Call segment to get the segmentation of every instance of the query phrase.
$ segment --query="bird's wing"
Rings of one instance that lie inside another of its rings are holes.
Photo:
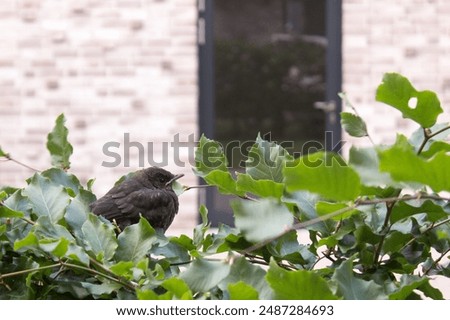
[[[119,193],[120,194],[113,195],[114,202],[123,214],[128,216],[139,217],[139,214],[145,215],[149,211],[162,209],[172,205],[177,204],[175,193],[163,190],[155,189],[140,189],[125,196]],[[173,207],[174,213],[178,212],[178,205]]]
[[[137,223],[141,214],[155,229],[160,228],[166,230],[171,224],[178,209],[178,202],[177,197],[174,192],[166,191],[168,190],[150,189],[142,189],[131,193],[127,196],[123,198],[117,198],[115,202],[120,210],[125,216],[129,217],[129,221],[132,223]]]

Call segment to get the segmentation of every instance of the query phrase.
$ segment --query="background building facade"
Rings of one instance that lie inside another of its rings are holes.
[[[48,0],[2,0],[0,6],[0,146],[16,159],[39,169],[48,168],[50,161],[45,148],[46,137],[59,113],[65,112],[70,140],[74,147],[71,170],[84,181],[95,177],[94,191],[100,196],[123,174],[144,165],[161,163],[174,173],[185,173],[182,183],[192,185],[198,183],[192,172],[194,140],[199,138],[199,43],[204,36],[198,10],[206,2],[193,0],[88,0],[69,1]],[[409,77],[418,90],[430,89],[437,92],[447,113],[441,120],[448,119],[448,107],[450,100],[450,2],[443,0],[402,0],[398,1],[342,0],[342,88],[368,124],[368,129],[376,142],[392,142],[397,131],[410,132],[415,129],[394,110],[375,101],[375,90],[385,72],[399,72]],[[174,233],[197,224],[198,191],[191,190],[181,196],[180,213],[169,231]],[[0,162],[0,185],[21,186],[32,172],[11,162]],[[114,160],[105,154],[104,146],[109,142],[120,142],[120,147],[112,150],[122,157],[118,165],[103,165]],[[126,166],[124,157],[129,150],[130,158]],[[367,142],[363,139],[354,142],[362,145]],[[143,144],[143,151],[135,143]],[[261,0],[261,5],[269,1]]]

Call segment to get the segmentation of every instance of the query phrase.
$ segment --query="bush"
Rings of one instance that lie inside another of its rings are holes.
[[[436,124],[437,117],[442,111],[438,98],[431,91],[417,91],[407,79],[397,74],[386,74],[377,91],[377,100],[398,109],[403,116],[418,124],[420,128],[409,138],[399,133],[394,145],[365,148],[351,147],[348,161],[336,153],[318,152],[295,159],[283,148],[258,136],[248,155],[245,171],[234,177],[228,170],[226,158],[219,143],[201,136],[196,153],[196,174],[223,193],[235,196],[231,204],[236,227],[221,225],[217,231],[209,230],[206,207],[200,206],[202,223],[194,228],[192,236],[169,237],[156,233],[146,220],[128,227],[116,237],[112,223],[89,212],[88,206],[95,198],[91,191],[92,180],[85,187],[69,170],[72,148],[68,140],[63,115],[57,118],[55,127],[48,137],[47,147],[52,155],[52,168],[32,175],[23,189],[4,187],[0,194],[0,299],[11,299],[296,299],[418,299],[422,298],[443,299],[442,293],[429,283],[433,275],[449,276],[450,226],[448,198],[444,194],[450,190],[450,145],[444,140],[450,128],[449,124]],[[342,125],[351,136],[368,137],[366,125],[356,113],[342,113]],[[299,243],[299,230],[308,231],[310,242]],[[0,149],[0,156],[9,159],[13,158]],[[189,188],[177,186],[180,193]]]

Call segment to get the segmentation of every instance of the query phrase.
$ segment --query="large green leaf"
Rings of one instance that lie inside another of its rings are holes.
[[[278,266],[276,262],[272,259],[270,262],[270,266],[266,276],[267,281],[273,290],[276,299],[287,300],[335,300],[337,298],[332,292],[327,282],[316,273],[312,271],[303,270],[293,271],[289,271]]]
[[[105,261],[112,259],[118,246],[117,241],[114,230],[112,225],[103,223],[96,215],[90,214],[87,219],[84,223],[81,228],[83,235],[83,240],[86,245],[86,250],[92,251],[97,258],[97,259]]]
[[[73,191],[73,193],[78,194],[79,190],[81,187],[80,183],[78,179],[75,175],[68,173],[63,170],[59,168],[52,168],[42,172],[42,176],[49,178],[54,184],[58,184],[64,187]]]
[[[116,260],[129,261],[138,261],[145,257],[157,239],[155,230],[151,226],[147,220],[141,217],[139,223],[126,227],[118,237],[118,247],[115,256]]]
[[[262,197],[268,197],[281,198],[283,194],[284,184],[275,182],[273,180],[263,179],[257,180],[253,179],[250,175],[238,173],[237,176],[237,190],[242,192],[249,193]]]
[[[382,84],[378,87],[376,95],[376,100],[387,104],[397,109],[402,113],[403,117],[411,119],[425,128],[429,128],[435,124],[439,114],[443,112],[438,98],[434,92],[428,91],[417,91],[412,85],[408,79],[396,73],[388,73],[384,75]]]
[[[49,150],[51,157],[52,165],[59,168],[64,169],[70,168],[70,163],[69,159],[73,152],[73,148],[68,139],[68,130],[65,126],[65,119],[64,114],[60,114],[56,120],[55,126],[52,131],[48,134],[47,141],[47,149]]]
[[[303,156],[297,160],[295,165],[289,165],[284,170],[286,187],[289,192],[301,190],[306,190],[315,193],[317,193],[330,200],[354,200],[360,193],[361,185],[359,177],[355,170],[348,166],[342,158],[338,154],[326,152],[320,152]]]
[[[65,210],[69,202],[69,196],[62,186],[56,184],[39,174],[35,174],[31,180],[30,184],[23,190],[23,195],[29,198],[31,207],[34,213],[38,216],[48,216],[54,224],[63,218]]]
[[[390,173],[391,177],[397,181],[406,182],[418,182],[427,185],[437,192],[444,191],[450,191],[450,157],[445,150],[437,153],[430,159],[423,158],[415,153],[413,147],[409,144],[404,136],[399,135],[395,144],[388,149],[379,152],[380,166],[380,170]]]
[[[237,190],[236,182],[228,171],[215,170],[208,173],[207,175],[203,176],[203,178],[209,185],[213,185],[218,187],[219,192],[224,194],[228,194],[243,195],[244,192]]]
[[[293,224],[293,216],[286,207],[271,199],[262,199],[259,201],[237,200],[231,203],[234,213],[236,226],[244,235],[247,240],[255,242],[262,241],[278,235],[288,228]]]
[[[363,137],[368,135],[367,130],[366,124],[362,118],[354,114],[346,112],[341,112],[341,124],[344,129],[350,136],[357,137]]]
[[[384,291],[383,287],[377,284],[373,280],[367,281],[363,280],[355,276],[353,269],[353,259],[349,259],[345,261],[336,269],[332,278],[337,284],[337,294],[344,297],[344,299],[349,300],[372,300],[387,299],[387,296]]]
[[[191,263],[187,270],[180,274],[180,278],[183,279],[194,292],[206,292],[208,291],[217,285],[229,274],[230,270],[230,265],[226,263],[217,261],[209,261],[202,259],[198,259]]]
[[[195,153],[195,163],[196,165],[195,170],[199,176],[204,177],[209,173],[216,170],[223,171],[228,171],[227,167],[228,163],[222,147],[218,142],[207,138],[203,135],[202,135]]]
[[[249,151],[247,160],[246,161],[246,173],[256,180],[262,180],[260,179],[271,180],[279,183],[283,181],[283,177],[282,170],[286,161],[293,159],[285,149],[273,142],[266,141],[258,134],[256,141]]]
[[[71,228],[75,235],[77,235],[81,239],[83,238],[83,234],[81,228],[88,218],[88,215],[90,211],[89,204],[95,201],[95,196],[88,191],[80,190],[79,194],[78,194],[73,198],[68,206],[67,205],[65,216],[64,216],[67,223]]]
[[[407,217],[417,214],[424,213],[427,215],[429,221],[435,222],[448,216],[448,213],[444,210],[442,206],[434,203],[430,200],[420,201],[422,200],[413,200],[415,201],[401,202],[397,202],[393,208],[391,213],[390,220],[392,224]]]

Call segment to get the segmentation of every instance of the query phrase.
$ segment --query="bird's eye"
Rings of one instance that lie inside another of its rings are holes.
[[[165,183],[166,181],[167,180],[163,177],[159,177],[159,179],[158,179],[160,183]]]

